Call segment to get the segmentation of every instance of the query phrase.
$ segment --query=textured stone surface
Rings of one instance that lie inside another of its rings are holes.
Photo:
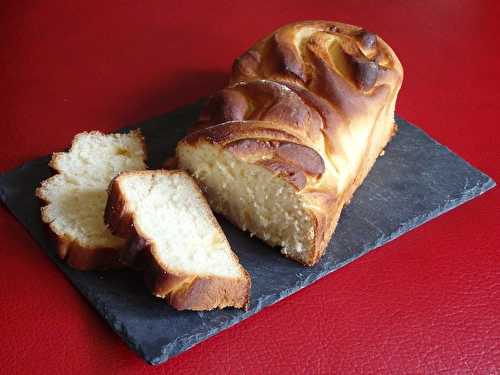
[[[306,286],[318,279],[421,224],[479,195],[496,185],[491,179],[433,140],[420,130],[398,118],[399,131],[354,197],[351,204],[344,210],[336,233],[320,263],[312,268],[305,268],[280,256],[279,251],[268,247],[258,240],[250,237],[222,219],[218,218],[233,248],[252,277],[251,309],[247,312],[231,309],[209,312],[176,312],[161,300],[152,297],[143,286],[141,275],[131,271],[93,272],[80,272],[69,268],[57,259],[39,216],[39,204],[33,194],[37,185],[51,174],[47,165],[48,157],[35,160],[0,176],[0,198],[70,280],[127,343],[149,363],[158,364]],[[148,143],[149,163],[152,168],[160,166],[165,157],[172,153],[175,145],[198,115],[200,104],[195,104],[140,125]]]

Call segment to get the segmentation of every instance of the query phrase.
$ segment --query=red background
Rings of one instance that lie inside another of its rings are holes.
[[[397,52],[405,68],[405,79],[398,104],[398,113],[418,125],[479,168],[500,182],[498,113],[500,73],[500,7],[497,1],[345,1],[255,1],[251,2],[129,1],[3,1],[0,13],[0,97],[1,119],[0,170],[8,170],[30,159],[65,148],[75,133],[90,129],[110,130],[150,118],[206,95],[224,85],[232,60],[259,38],[286,22],[302,19],[329,19],[358,24],[381,35]],[[0,210],[0,370],[3,374],[24,373],[58,374],[217,373],[461,373],[500,374],[500,219],[500,189],[496,189],[416,230],[164,364],[154,368],[144,363],[119,339],[54,266],[25,231],[4,208]]]

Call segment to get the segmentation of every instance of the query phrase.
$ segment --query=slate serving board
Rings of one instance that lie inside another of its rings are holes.
[[[251,238],[218,216],[218,218],[233,248],[252,277],[251,307],[247,312],[235,309],[207,312],[177,312],[161,300],[151,296],[143,286],[141,275],[128,270],[107,272],[82,272],[71,269],[58,259],[40,219],[38,202],[33,194],[40,181],[52,175],[47,165],[49,157],[37,159],[0,176],[0,198],[69,279],[131,348],[150,364],[159,364],[213,335],[256,313],[265,307],[282,299],[372,250],[435,217],[487,191],[495,185],[493,180],[432,139],[422,131],[398,117],[399,132],[386,149],[386,154],[379,159],[350,204],[343,212],[334,237],[320,263],[312,268],[305,268],[281,256],[278,250],[270,248],[255,238]],[[145,136],[148,148],[149,166],[156,169],[166,157],[172,154],[176,144],[197,117],[202,103],[195,103],[139,125]]]

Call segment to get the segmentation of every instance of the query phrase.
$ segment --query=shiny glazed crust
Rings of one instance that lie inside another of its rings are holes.
[[[396,131],[394,120],[395,101],[403,80],[403,69],[393,50],[379,37],[359,27],[336,22],[318,21],[306,21],[286,25],[256,44],[234,62],[230,84],[209,99],[197,123],[190,134],[179,143],[178,147],[196,147],[205,141],[230,152],[242,161],[262,166],[291,185],[301,200],[307,204],[314,226],[314,247],[310,249],[306,265],[314,265],[324,252],[334,230],[342,209],[365,178],[377,158]]]
[[[145,283],[154,295],[166,299],[171,306],[178,310],[211,310],[217,308],[234,307],[248,309],[251,280],[247,271],[239,265],[242,277],[238,279],[232,278],[187,274],[182,270],[173,269],[167,265],[162,265],[156,256],[157,250],[155,244],[146,237],[140,227],[134,221],[134,213],[128,206],[120,184],[120,179],[132,174],[137,175],[151,173],[162,173],[166,175],[177,174],[185,174],[185,172],[176,170],[172,171],[162,170],[153,172],[149,171],[127,172],[120,174],[111,182],[108,193],[108,201],[106,206],[104,219],[112,233],[128,240],[128,245],[122,253],[120,259],[123,264],[135,266],[143,270]],[[204,209],[210,213],[212,223],[225,240],[225,236],[206,202]],[[240,264],[237,256],[231,251],[231,255],[236,263]],[[191,180],[194,188],[202,196],[198,186]]]

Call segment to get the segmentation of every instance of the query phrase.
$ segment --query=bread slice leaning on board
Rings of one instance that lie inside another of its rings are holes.
[[[47,224],[56,239],[58,255],[72,267],[82,270],[106,269],[120,266],[119,255],[127,243],[121,238],[113,235],[105,225],[103,218],[107,197],[107,188],[112,178],[121,172],[145,169],[146,152],[143,137],[139,131],[133,131],[127,134],[103,134],[97,131],[78,133],[74,138],[69,152],[54,153],[49,164],[57,173],[53,176],[43,181],[35,194],[47,204],[41,208],[42,220]]]
[[[109,188],[109,196],[105,212],[105,220],[114,234],[120,236],[129,242],[129,247],[122,256],[125,263],[139,265],[144,271],[145,282],[154,295],[165,299],[177,310],[208,310],[227,307],[247,308],[249,303],[250,277],[239,263],[196,182],[185,171],[155,171],[127,172],[121,174],[114,179]]]
[[[393,50],[379,37],[356,26],[327,21],[305,21],[284,26],[256,44],[234,62],[230,84],[210,98],[192,132],[178,144],[176,153],[179,167],[190,172],[203,188],[213,209],[222,214],[239,227],[254,234],[272,246],[281,246],[283,254],[306,265],[314,265],[322,256],[335,228],[342,209],[369,172],[375,161],[396,131],[394,112],[397,95],[402,83],[403,69]]]

